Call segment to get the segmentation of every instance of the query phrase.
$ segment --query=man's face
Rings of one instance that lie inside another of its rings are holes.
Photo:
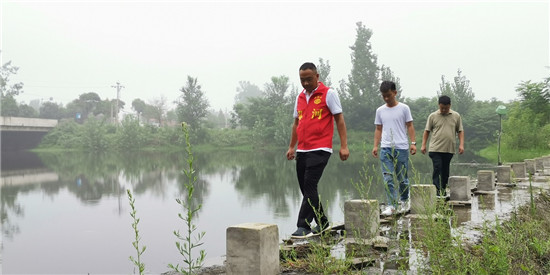
[[[390,90],[389,91],[381,93],[383,99],[386,103],[387,105],[392,106],[395,104],[395,100],[397,92],[398,91],[394,91]]]
[[[299,71],[301,84],[305,90],[309,93],[316,89],[318,85],[319,74],[318,74],[310,69],[306,69],[308,70],[301,70]]]
[[[439,110],[441,114],[448,114],[450,110],[451,106],[450,104],[447,105],[443,104],[439,104]]]

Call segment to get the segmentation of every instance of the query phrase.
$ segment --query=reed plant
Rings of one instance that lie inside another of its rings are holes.
[[[206,252],[204,249],[200,250],[198,255],[195,259],[193,252],[197,248],[203,245],[202,240],[205,234],[204,230],[194,235],[197,230],[197,226],[194,222],[194,217],[201,208],[202,205],[194,206],[192,200],[197,180],[193,166],[194,158],[189,136],[189,130],[186,124],[182,122],[182,131],[184,132],[187,156],[187,161],[188,167],[184,171],[187,178],[187,183],[184,185],[187,192],[185,199],[176,199],[176,202],[183,208],[183,213],[178,213],[178,217],[185,223],[186,229],[185,234],[181,234],[179,230],[174,230],[173,233],[178,240],[176,243],[176,247],[183,258],[184,266],[170,264],[167,266],[177,272],[185,274],[193,274],[202,267],[203,264],[206,257]]]
[[[140,248],[140,243],[141,237],[139,233],[138,225],[140,220],[137,216],[137,211],[135,207],[135,199],[133,196],[131,191],[127,188],[127,192],[131,209],[130,215],[133,221],[132,223],[132,227],[134,231],[135,237],[134,241],[131,243],[136,251],[136,258],[130,256],[129,259],[135,266],[138,270],[140,275],[144,274],[145,268],[145,264],[142,260],[141,257],[144,253],[146,249],[146,246],[141,246]]]

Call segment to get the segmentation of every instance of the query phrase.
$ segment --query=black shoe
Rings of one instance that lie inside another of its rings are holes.
[[[298,228],[293,234],[292,232],[292,236],[305,236],[309,234],[310,232],[311,234],[311,229],[304,228],[302,227],[298,227]]]
[[[328,224],[326,225],[321,228],[322,227],[318,225],[314,227],[311,231],[313,234],[319,234],[323,232],[329,228],[329,225]]]

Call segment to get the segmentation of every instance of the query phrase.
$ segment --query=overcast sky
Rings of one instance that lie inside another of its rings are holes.
[[[24,93],[16,98],[27,103],[33,99],[49,99],[65,105],[83,93],[95,92],[103,99],[116,98],[115,82],[120,82],[125,88],[121,90],[121,99],[126,102],[126,112],[132,112],[131,103],[136,97],[148,101],[164,96],[170,103],[178,99],[188,76],[196,77],[213,109],[231,110],[239,81],[249,81],[262,89],[272,76],[286,75],[300,89],[298,69],[303,62],[310,61],[317,63],[319,57],[329,61],[332,68],[330,77],[334,87],[342,79],[347,79],[351,69],[350,46],[355,42],[356,22],[360,21],[373,32],[371,43],[379,65],[389,66],[401,82],[404,96],[413,98],[435,96],[443,74],[449,81],[462,70],[479,101],[494,98],[507,102],[516,98],[515,87],[523,80],[539,81],[550,75],[549,40],[549,1],[284,1],[10,1],[2,0],[1,5],[1,63],[10,62],[21,69],[10,81],[24,82]]]

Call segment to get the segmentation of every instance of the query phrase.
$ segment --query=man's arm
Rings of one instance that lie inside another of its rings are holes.
[[[340,148],[339,154],[342,161],[346,161],[349,156],[349,151],[347,143],[347,131],[344,118],[343,113],[339,113],[339,114],[334,115],[334,117],[336,124],[341,143]]]
[[[459,145],[459,154],[463,154],[464,152],[464,131],[460,131],[459,133],[458,131]]]
[[[378,147],[380,143],[381,139],[382,131],[382,125],[376,125],[374,136],[374,145],[373,147],[372,154],[375,158],[378,157]]]
[[[411,121],[406,123],[407,128],[409,137],[412,143],[413,141],[415,144],[411,144],[410,149],[411,156],[416,154],[416,142],[415,130],[413,125],[413,121]]]
[[[425,130],[423,134],[421,149],[422,154],[425,154],[426,152],[426,144],[429,137],[430,131]]]
[[[298,117],[297,119],[296,117],[292,126],[290,144],[288,150],[286,154],[288,160],[292,160],[295,158],[295,154],[296,150],[295,148],[298,140],[297,135],[297,128],[299,121]]]

